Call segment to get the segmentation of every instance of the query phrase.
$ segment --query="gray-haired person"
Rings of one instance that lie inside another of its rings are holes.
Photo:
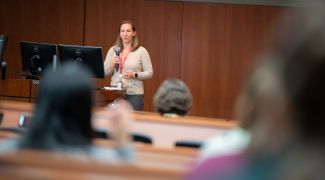
[[[154,102],[155,110],[161,114],[161,115],[168,116],[183,116],[187,114],[190,110],[192,106],[192,95],[189,89],[186,84],[182,81],[178,79],[167,79],[161,84],[154,97]]]

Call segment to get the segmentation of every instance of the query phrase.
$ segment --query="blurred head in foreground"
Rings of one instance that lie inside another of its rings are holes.
[[[277,27],[273,43],[268,56],[268,62],[275,64],[277,69],[274,73],[281,81],[281,85],[284,92],[282,99],[283,106],[277,111],[272,112],[277,113],[282,112],[282,115],[272,119],[265,119],[260,122],[259,133],[262,134],[268,132],[269,134],[265,134],[266,141],[263,141],[271,146],[270,139],[275,138],[271,141],[275,144],[279,144],[279,140],[289,139],[293,140],[298,139],[305,142],[322,142],[325,137],[325,83],[325,19],[324,4],[320,4],[319,7],[313,7],[295,10],[284,15]],[[279,100],[280,96],[275,98]],[[275,137],[274,132],[277,132]],[[280,137],[281,133],[284,136]]]
[[[325,86],[325,22],[324,1],[316,7],[307,8],[300,12],[295,16],[283,20],[281,25],[284,29],[275,42],[274,50],[278,53],[283,61],[283,83],[286,93],[291,114],[291,128],[295,133],[291,142],[291,151],[287,155],[279,173],[279,179],[324,179],[325,151]],[[301,167],[302,164],[308,165],[305,168]]]
[[[90,72],[84,67],[75,63],[68,63],[63,65],[54,72],[52,71],[47,71],[41,81],[35,108],[36,110],[32,119],[31,127],[21,143],[21,147],[25,148],[48,149],[63,148],[66,146],[71,146],[80,147],[90,145],[92,133],[91,122],[92,94],[92,85]]]
[[[324,179],[325,149],[325,78],[325,18],[324,3],[316,7],[300,8],[292,8],[283,15],[276,27],[276,31],[273,35],[270,49],[263,55],[259,64],[253,73],[240,97],[237,113],[243,127],[249,125],[252,118],[255,125],[251,126],[251,140],[247,149],[241,153],[210,159],[202,163],[188,179],[307,179]],[[258,82],[256,86],[251,86],[253,82]],[[253,81],[259,78],[263,81]],[[250,106],[240,105],[242,103]]]

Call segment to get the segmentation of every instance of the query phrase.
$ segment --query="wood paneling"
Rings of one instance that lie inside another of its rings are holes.
[[[189,86],[194,96],[193,109],[192,114],[211,117],[228,118],[233,118],[232,112],[235,99],[240,89],[248,70],[251,68],[256,53],[260,51],[261,40],[265,39],[268,30],[272,24],[271,17],[275,15],[270,12],[270,7],[242,5],[234,5],[214,4],[204,3],[185,3],[184,7],[183,20],[182,56],[181,61],[181,77]]]
[[[153,66],[153,79],[145,81],[145,111],[153,111],[153,97],[159,86],[166,78],[180,78],[180,65],[182,33],[182,19],[183,3],[151,0],[136,0],[134,10],[134,18],[137,25],[139,38],[142,44],[149,52]]]
[[[115,42],[120,21],[124,19],[132,19],[136,25],[141,44],[147,49],[152,59],[154,74],[152,79],[145,81],[145,111],[153,111],[153,97],[160,84],[167,78],[180,78],[187,83],[192,92],[194,99],[191,115],[221,118],[233,118],[232,112],[234,102],[247,73],[253,64],[255,55],[262,49],[265,37],[270,38],[268,33],[273,22],[282,11],[287,8],[281,7],[204,3],[182,2],[159,0],[27,0],[0,0],[0,34],[5,34],[9,36],[8,46],[5,55],[5,59],[8,63],[7,78],[21,78],[21,63],[19,42],[22,40],[53,43],[80,44],[103,47],[103,57],[105,57],[108,49]],[[109,85],[110,78],[104,79]]]
[[[41,42],[75,44],[83,44],[84,12],[84,0],[27,0],[0,0],[0,34],[4,34],[8,35],[8,44],[5,53],[5,59],[8,63],[7,74],[7,78],[21,78],[22,69],[19,42],[23,40],[28,41]]]
[[[103,47],[103,56],[106,57],[106,54],[109,48],[115,43],[116,39],[119,34],[119,26],[121,21],[127,19],[132,19],[133,11],[133,0],[87,0],[86,3],[86,11],[85,34],[85,45],[98,46]]]
[[[30,98],[31,94],[31,85],[30,80],[18,79],[11,79],[9,80],[0,80],[0,96],[3,97],[9,97],[26,98]]]

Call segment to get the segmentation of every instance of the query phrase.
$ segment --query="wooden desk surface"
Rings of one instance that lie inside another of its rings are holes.
[[[0,167],[1,177],[6,177],[10,179],[65,179],[93,179],[91,178],[100,179],[180,179],[184,176],[185,169],[176,169],[172,167],[172,163],[170,161],[171,166],[163,165],[155,162],[156,166],[151,166],[148,162],[153,161],[154,163],[155,159],[150,158],[138,160],[133,164],[114,164],[106,162],[99,162],[87,157],[80,158],[73,156],[70,154],[61,154],[50,152],[25,150],[2,155],[0,155],[0,159],[2,166]]]
[[[221,135],[229,129],[237,125],[237,121],[229,121],[221,119],[188,116],[178,119],[161,117],[158,113],[144,112],[134,112],[133,117],[135,120],[131,127],[132,132],[146,135],[152,138],[154,147],[174,149],[174,143],[180,140],[203,141],[213,136]],[[0,101],[0,111],[4,113],[4,116],[2,126],[7,127],[17,127],[19,116],[23,114],[32,115],[34,103],[17,102],[11,101]],[[109,121],[110,113],[103,108],[95,108],[93,115],[93,126],[96,128],[109,128],[107,121]]]
[[[150,175],[151,172],[162,173],[161,178],[164,179],[180,179],[195,161],[198,155],[198,149],[174,147],[174,141],[182,136],[178,134],[185,134],[187,138],[204,137],[206,131],[211,131],[209,135],[215,135],[215,130],[220,130],[219,128],[225,130],[231,126],[224,126],[224,120],[220,119],[206,118],[201,118],[204,123],[200,124],[200,117],[189,117],[189,122],[186,121],[186,117],[178,122],[177,119],[167,119],[155,113],[139,112],[134,112],[135,121],[132,131],[138,131],[143,134],[147,134],[153,138],[154,145],[141,144],[141,143],[134,144],[137,150],[137,157],[136,170],[127,170],[115,169],[113,174],[117,173],[119,176],[128,173],[127,177],[134,179],[144,179],[142,178],[155,179]],[[10,101],[0,101],[0,112],[4,112],[4,118],[1,126],[6,127],[17,127],[17,122],[20,114],[25,114],[31,115],[34,108],[34,103],[29,103]],[[50,177],[66,178],[91,177],[95,176],[98,177],[98,173],[102,175],[102,171],[97,169],[104,169],[101,165],[91,164],[94,168],[91,168],[84,172],[82,167],[79,167],[70,171],[78,172],[81,171],[82,176],[67,173],[64,168],[54,168],[57,166],[65,167],[66,161],[61,158],[61,162],[55,162],[56,166],[50,166],[49,171]],[[101,121],[107,121],[107,119],[102,119],[110,113],[101,108],[95,108],[93,122],[95,127],[101,127]],[[107,140],[99,139],[95,139],[94,144],[105,147],[112,147],[111,142]],[[43,162],[37,162],[37,166],[35,165],[33,160],[27,162],[27,167],[32,166],[32,167],[36,166],[37,171],[43,172],[44,168],[39,170],[39,163],[43,166],[49,166]],[[148,173],[143,178],[139,172]],[[24,160],[18,163],[26,163]],[[107,178],[108,173],[103,176]],[[68,165],[67,171],[71,165]],[[106,166],[105,168],[110,168],[110,166]],[[0,160],[4,160],[1,156]]]
[[[152,112],[133,112],[133,118],[135,119],[135,123],[132,124],[132,132],[138,133],[146,135],[152,138],[154,147],[163,148],[173,148],[176,141],[195,141],[202,142],[214,136],[221,135],[227,131],[231,128],[237,126],[237,121],[233,120],[229,121],[225,119],[208,118],[204,117],[189,116],[173,118],[160,116],[158,113]],[[94,127],[104,127],[106,123],[109,119],[109,113],[102,108],[96,108],[94,115],[93,123]]]

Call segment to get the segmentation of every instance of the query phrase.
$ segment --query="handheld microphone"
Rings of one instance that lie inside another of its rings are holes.
[[[4,50],[5,51],[8,39],[8,36],[6,35],[0,35],[0,63],[2,64],[4,54]]]
[[[121,49],[120,47],[116,47],[115,50],[116,55],[119,57]],[[115,69],[117,72],[119,68],[119,64],[115,64]]]
[[[5,80],[6,78],[6,71],[7,63],[4,61],[3,60],[1,64],[2,76],[2,80]]]

